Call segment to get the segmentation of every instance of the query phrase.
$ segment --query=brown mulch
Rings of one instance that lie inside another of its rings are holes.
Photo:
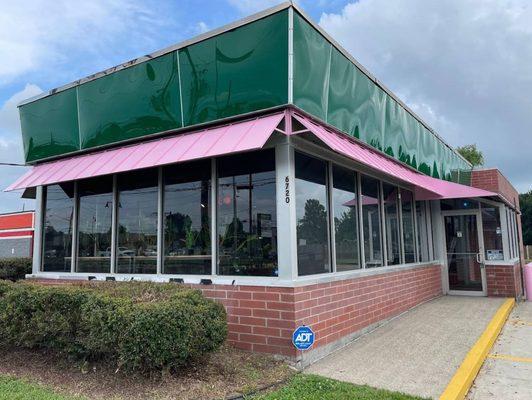
[[[252,392],[260,388],[286,380],[295,372],[284,363],[270,356],[250,353],[224,346],[221,350],[205,357],[177,373],[151,377],[128,374],[113,369],[101,364],[84,365],[70,361],[48,352],[8,348],[0,348],[0,375],[8,375],[19,378],[25,378],[33,382],[45,385],[59,393],[82,396],[88,399],[104,399],[108,400],[131,399],[151,399],[164,400],[169,399],[192,400],[221,399],[232,395]]]

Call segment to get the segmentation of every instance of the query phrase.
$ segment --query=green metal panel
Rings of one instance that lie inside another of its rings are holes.
[[[79,136],[77,116],[76,88],[72,88],[44,98],[34,102],[23,105],[19,108],[25,157],[27,162],[55,156],[74,151],[79,150]]]
[[[330,70],[326,73],[328,77],[320,80],[329,82],[329,89],[327,93],[327,122],[345,132],[371,145],[379,150],[383,150],[383,136],[386,113],[386,95],[376,85],[337,50],[333,49],[331,55]],[[298,81],[297,76],[306,72],[304,71],[295,71],[294,80]],[[294,87],[294,98],[297,105],[296,91]]]
[[[402,106],[362,72],[359,68],[336,49],[320,33],[299,15],[294,13],[294,104],[305,111],[399,160],[429,175],[446,179],[458,179],[458,173],[452,174],[453,170],[470,169],[469,165],[462,160]]]
[[[167,130],[182,127],[181,110],[179,94],[179,80],[177,70],[176,51],[149,61],[121,70],[86,83],[79,86],[79,110],[81,145],[82,149],[103,145]]]
[[[311,114],[326,121],[328,93],[332,45],[318,32],[299,15],[295,12],[294,17],[293,44],[294,46],[294,61],[293,65],[294,77],[294,84],[293,88],[294,100],[294,104]]]
[[[288,11],[284,10],[276,14],[179,50],[179,57],[185,125],[197,124],[235,115],[286,104],[288,99]]]

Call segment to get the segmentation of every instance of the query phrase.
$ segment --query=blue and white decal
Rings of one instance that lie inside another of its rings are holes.
[[[293,334],[292,341],[295,347],[299,350],[307,350],[313,345],[315,336],[311,328],[307,326],[300,326],[295,330]]]

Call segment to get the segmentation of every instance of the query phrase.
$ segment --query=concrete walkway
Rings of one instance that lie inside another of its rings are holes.
[[[438,398],[445,388],[470,349],[482,333],[504,299],[472,297],[445,296],[423,304],[400,316],[309,367],[306,372],[320,375],[344,381],[397,391],[428,398]]]
[[[478,375],[468,396],[470,400],[500,399],[509,400],[532,400],[532,302],[525,302],[517,305],[510,316],[491,352]]]

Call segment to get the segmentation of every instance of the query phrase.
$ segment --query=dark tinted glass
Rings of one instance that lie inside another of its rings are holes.
[[[398,195],[398,188],[383,182],[383,197],[385,217],[385,226],[387,249],[387,265],[396,265],[401,263],[399,233]]]
[[[336,271],[344,271],[360,268],[358,232],[358,212],[356,184],[356,175],[353,171],[333,165],[333,181],[332,202],[334,217],[335,241]]]
[[[116,252],[117,258],[116,272],[121,273],[141,274],[146,273],[156,273],[157,257],[157,209],[158,189],[157,184],[158,178],[157,169],[136,171],[118,176],[118,219],[117,248]]]
[[[482,221],[484,240],[484,246],[486,254],[486,260],[490,261],[495,260],[504,260],[502,241],[502,231],[500,217],[499,207],[482,203],[481,205],[482,215]]]
[[[72,235],[74,200],[74,187],[72,183],[57,185],[51,185],[46,188],[45,199],[44,221],[43,262],[42,270],[49,272],[71,272],[71,266],[72,240]]]
[[[211,233],[210,229],[211,163],[209,159],[204,161],[167,167],[163,170],[164,182],[164,256],[163,273],[174,274],[211,274]]]
[[[295,152],[295,175],[297,231],[298,275],[307,275],[331,272],[328,232],[328,213],[327,190],[326,184],[327,180],[327,165],[324,161]]]
[[[382,244],[381,233],[381,223],[379,197],[379,181],[375,179],[363,176],[361,180],[363,226],[364,240],[365,268],[379,267],[383,265],[382,253],[381,242]]]
[[[417,225],[418,256],[420,262],[425,262],[429,261],[430,254],[429,251],[430,240],[426,210],[426,203],[423,201],[416,201]]]
[[[78,224],[78,246],[76,272],[106,273],[110,272],[111,248],[112,212],[113,206],[112,183],[112,176],[78,182],[78,189],[79,201]]]
[[[401,189],[401,196],[402,218],[403,230],[404,256],[405,263],[412,263],[416,262],[415,245],[414,224],[413,201],[413,193],[407,190]]]
[[[218,231],[219,275],[241,275],[278,276],[277,253],[277,244],[275,166],[274,150],[269,150],[221,158],[217,160],[218,182],[218,198],[217,211]]]

